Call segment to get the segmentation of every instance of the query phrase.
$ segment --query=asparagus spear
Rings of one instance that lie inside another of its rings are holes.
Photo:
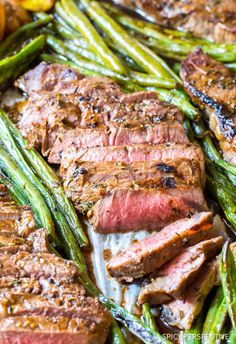
[[[116,56],[112,53],[94,27],[89,20],[78,7],[73,0],[62,0],[61,3],[63,8],[65,12],[68,16],[70,20],[70,25],[81,33],[85,37],[94,53],[98,55],[102,60],[107,67],[113,71],[122,74],[126,74],[125,69],[122,64]]]
[[[224,296],[223,291],[221,287],[219,287],[213,300],[212,301],[207,314],[203,327],[203,343],[206,344],[214,344],[216,341],[217,336],[221,334],[223,328],[227,317],[227,305]]]
[[[159,344],[171,344],[168,340],[163,337],[157,332],[149,326],[143,322],[137,317],[131,313],[125,310],[124,308],[117,305],[111,300],[110,300],[102,295],[99,295],[99,298],[100,302],[104,304],[110,311],[114,318],[122,323],[135,335],[146,343]]]
[[[2,175],[0,175],[0,184],[4,184],[7,188],[7,190],[12,199],[14,200],[16,204],[23,205],[28,205],[30,204],[28,200],[26,199],[22,193],[9,179]]]
[[[230,244],[228,240],[224,245],[223,248],[222,252],[220,256],[220,273],[224,295],[229,316],[233,327],[235,331],[236,329],[236,270],[234,258],[233,254],[230,248]]]
[[[82,0],[81,2],[85,8],[86,12],[107,35],[126,51],[126,53],[148,73],[153,74],[159,77],[166,78],[164,77],[170,78],[171,76],[170,72],[165,69],[161,63],[154,59],[151,53],[147,51],[145,52],[138,42],[133,38],[124,30],[111,18],[107,14],[99,3],[95,1]]]
[[[144,321],[151,329],[157,332],[158,330],[156,325],[155,320],[151,312],[151,311],[150,307],[148,303],[145,303],[144,305],[143,303],[142,310]]]
[[[46,25],[54,19],[51,15],[46,15],[45,18],[32,22],[21,27],[16,31],[11,34],[3,40],[3,41],[0,45],[0,57],[1,57],[7,53],[9,55],[10,51],[14,53],[14,50],[15,46],[19,44],[19,40],[23,38],[25,42],[27,38],[31,37],[32,33],[36,30]]]
[[[63,214],[75,236],[79,241],[81,246],[88,246],[88,241],[84,233],[74,208],[66,196],[60,182],[58,178],[51,168],[47,164],[44,160],[34,149],[26,148],[27,144],[20,132],[14,125],[9,118],[4,112],[1,112],[1,118],[4,123],[11,133],[21,152],[26,160],[28,164],[36,173],[36,174],[43,183],[50,191],[56,202],[57,206]]]
[[[199,41],[195,41],[190,39],[184,39],[174,38],[169,35],[162,32],[158,27],[144,21],[138,20],[127,15],[123,13],[109,4],[102,4],[106,8],[116,21],[117,21],[122,25],[132,30],[148,37],[147,44],[152,47],[156,47],[161,50],[165,50],[169,52],[186,56],[199,46]],[[234,44],[218,44],[210,43],[205,40],[201,41],[201,46],[204,52],[221,61],[228,62],[235,61],[236,48]]]
[[[234,329],[232,328],[230,331],[228,341],[227,339],[227,344],[235,344],[236,342],[236,333]]]
[[[26,162],[22,154],[16,145],[14,140],[11,135],[2,117],[2,113],[0,110],[0,138],[4,144],[6,150],[11,154],[13,158],[17,163],[28,179],[37,189],[43,197],[45,202],[49,209],[51,213],[52,218],[54,221],[57,230],[59,231],[60,235],[64,240],[65,244],[67,248],[71,245],[77,245],[73,235],[69,226],[63,214],[59,211],[56,203],[54,199],[50,193],[40,181]],[[84,258],[83,258],[82,253],[78,258],[83,263],[85,268]]]
[[[0,60],[0,91],[4,90],[7,87],[26,69],[43,48],[45,44],[45,38],[42,34],[29,43],[19,52],[13,56]]]
[[[53,221],[52,220],[51,215],[40,193],[24,174],[8,153],[4,150],[2,141],[0,147],[0,167],[2,170],[9,178],[22,192],[29,202],[33,212],[34,212],[36,223],[38,227],[42,227],[46,229],[49,239],[56,243],[56,240]]]

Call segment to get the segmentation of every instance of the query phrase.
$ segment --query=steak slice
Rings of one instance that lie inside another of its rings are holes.
[[[12,201],[11,200],[11,199],[7,191],[7,187],[3,184],[0,184],[0,203],[1,205],[4,201],[4,203]]]
[[[189,141],[185,131],[183,125],[177,122],[167,121],[152,126],[136,127],[132,128],[109,126],[109,129],[80,129],[70,130],[61,135],[58,136],[51,150],[48,158],[51,163],[56,164],[60,164],[62,155],[64,150],[72,145],[76,147],[94,147],[117,146],[121,146],[139,144],[162,144],[167,142],[180,143],[188,143]]]
[[[71,318],[78,318],[94,322],[95,323],[100,323],[105,320],[105,314],[108,318],[108,323],[110,318],[108,313],[97,299],[80,295],[78,296],[64,293],[62,297],[53,297],[50,295],[38,295],[23,293],[0,293],[0,306],[1,304],[0,318],[5,318],[13,316],[36,315],[42,315],[48,317],[61,316]]]
[[[185,159],[198,161],[201,174],[201,178],[203,185],[205,180],[204,163],[204,159],[203,154],[199,146],[195,144],[167,143],[169,144],[162,144],[156,146],[140,145],[130,146],[104,147],[80,148],[72,146],[65,149],[62,156],[61,169],[61,174],[63,175],[73,161],[78,162],[110,162],[112,161],[128,163],[152,161],[157,161],[164,164],[167,160],[167,164],[172,160],[178,160]]]
[[[107,315],[99,325],[91,321],[85,321],[84,319],[61,317],[63,316],[55,317],[33,316],[28,316],[10,317],[0,320],[0,344],[17,344],[21,343],[28,344],[49,344],[69,343],[72,344],[104,344],[107,337],[110,322]]]
[[[79,296],[85,296],[85,290],[81,284],[75,283],[66,283],[62,281],[60,283],[49,280],[42,278],[36,279],[27,277],[23,278],[16,278],[12,276],[6,277],[0,277],[0,293],[21,293],[41,295],[50,295],[50,297],[61,297],[65,294],[73,296],[74,295]]]
[[[114,0],[114,2],[126,7],[133,9],[138,9],[154,19],[158,24],[177,29],[181,29],[191,33],[195,36],[209,39],[219,43],[232,42],[236,42],[236,5],[234,0],[221,0],[217,1],[213,0],[207,1],[207,7],[205,0],[193,0],[189,1],[183,0],[121,0]]]
[[[72,163],[65,175],[61,175],[64,181],[64,189],[69,197],[80,212],[85,212],[100,199],[111,192],[115,188],[121,187],[137,189],[141,187],[148,188],[177,188],[184,185],[195,186],[201,185],[201,177],[198,162],[187,160],[178,160],[174,161],[170,161],[168,165],[157,161],[138,162],[131,164],[127,164],[120,162],[116,163],[112,162],[96,163],[91,162],[79,163]]]
[[[217,271],[217,266],[216,261],[212,261],[208,263],[208,266],[204,266],[201,274],[194,283],[194,284],[188,287],[185,294],[185,298],[176,300],[162,306],[162,317],[165,322],[172,326],[187,330],[190,329],[194,320],[202,310],[204,302],[207,296],[213,287],[215,282]]]
[[[44,253],[39,253],[19,252],[13,255],[9,254],[0,254],[0,277],[6,277],[11,276],[17,278],[31,277],[36,279],[40,278],[51,279],[60,283],[61,280],[68,283],[74,282],[77,278],[79,273],[77,268],[75,264],[71,261],[67,261],[63,259],[52,254]]]
[[[26,73],[16,81],[15,85],[28,95],[33,92],[44,91],[57,92],[74,93],[78,86],[78,81],[82,79],[83,77],[78,71],[65,65],[57,64],[50,64],[43,62],[31,70]]]
[[[203,240],[207,240],[211,237],[212,221],[212,213],[206,212],[195,214],[191,219],[186,218],[175,222],[166,227],[160,232],[150,236],[132,245],[127,249],[114,257],[108,262],[107,267],[108,271],[112,277],[114,277],[120,281],[131,282],[135,279],[140,278],[155,271],[163,265],[178,255],[186,248],[196,244]]]
[[[14,204],[3,202],[4,203],[0,203],[0,235],[4,235],[5,233],[14,234],[23,238],[28,236],[28,235],[36,230],[35,222],[33,214],[31,210],[28,206],[18,206]]]
[[[232,163],[236,163],[236,130],[235,126],[236,122],[236,118],[235,114],[236,108],[236,74],[233,73],[221,63],[216,61],[209,56],[203,53],[201,49],[197,49],[194,53],[190,54],[186,60],[182,63],[181,72],[181,76],[184,82],[184,86],[186,91],[190,96],[194,102],[204,109],[209,117],[209,121],[210,127],[219,141],[225,158]]]
[[[206,261],[214,257],[222,247],[223,243],[223,237],[218,237],[210,240],[203,241],[185,250],[179,255],[169,262],[164,265],[159,271],[156,278],[152,279],[150,283],[144,286],[141,290],[139,295],[138,302],[142,304],[147,302],[152,305],[156,305],[165,303],[175,299],[184,299],[185,295],[186,286],[193,282]]]
[[[159,188],[155,189],[141,188],[136,189],[126,188],[116,188],[112,190],[100,200],[96,202],[95,206],[87,213],[87,215],[95,231],[104,234],[118,232],[125,232],[143,230],[154,231],[162,228],[172,222],[198,212],[208,210],[201,187],[182,186],[178,188]]]

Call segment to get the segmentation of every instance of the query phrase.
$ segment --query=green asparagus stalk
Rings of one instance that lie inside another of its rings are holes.
[[[104,7],[108,9],[110,14],[113,16],[116,21],[127,28],[146,36],[147,44],[153,48],[157,47],[158,49],[167,51],[171,53],[178,54],[186,56],[199,46],[199,42],[189,39],[184,39],[174,38],[169,35],[162,32],[158,27],[144,21],[138,20],[127,15],[123,13],[109,4],[103,4]],[[222,45],[206,42],[204,39],[201,43],[201,46],[204,52],[210,55],[214,58],[220,61],[229,62],[235,61],[236,48],[234,44],[220,44]]]
[[[171,344],[168,340],[163,337],[157,332],[151,328],[137,317],[131,313],[125,310],[124,308],[117,305],[112,301],[101,295],[99,297],[100,302],[104,304],[110,311],[114,318],[119,321],[123,324],[135,335],[146,343],[159,344]]]
[[[0,147],[0,167],[4,174],[8,176],[8,177],[22,192],[29,202],[33,212],[35,216],[36,223],[38,227],[45,228],[49,238],[52,242],[56,242],[56,238],[54,229],[54,225],[49,211],[40,193],[24,174],[8,153],[4,150],[2,141]]]
[[[225,300],[223,291],[221,287],[219,287],[213,300],[212,301],[207,314],[203,327],[203,344],[214,344],[216,341],[217,336],[221,334],[226,320],[227,318],[227,305]]]
[[[135,39],[133,38],[124,30],[109,16],[98,2],[94,1],[82,0],[81,2],[85,8],[86,12],[107,35],[109,37],[126,51],[127,54],[148,73],[153,74],[159,77],[166,78],[170,78],[171,76],[170,72],[165,69],[160,62],[153,58],[151,52],[145,51],[145,53],[143,49]]]
[[[0,110],[0,138],[4,144],[5,149],[8,151],[24,173],[30,182],[35,186],[42,196],[51,213],[52,218],[54,221],[56,228],[59,232],[64,241],[67,248],[73,245],[77,245],[76,241],[66,220],[63,214],[59,211],[56,203],[50,193],[46,188],[40,181],[26,162],[22,154],[18,148],[7,127],[3,119],[2,113]],[[83,264],[85,270],[86,268],[82,254],[79,256],[73,259],[78,258]]]
[[[84,14],[74,2],[73,0],[61,0],[61,4],[65,12],[68,16],[70,20],[70,26],[82,33],[83,36],[85,37],[94,53],[97,54],[108,68],[117,73],[126,74],[125,69],[122,64],[119,60],[111,51],[107,46],[102,38],[98,33],[87,17]]]
[[[5,113],[1,112],[1,118],[12,135],[20,150],[22,154],[26,160],[29,166],[35,171],[37,176],[48,189],[51,193],[56,202],[57,206],[65,218],[75,236],[78,240],[81,246],[88,246],[88,241],[84,233],[75,210],[71,203],[66,196],[60,182],[58,178],[51,168],[47,164],[44,160],[34,149],[30,148],[26,148],[27,144],[20,132],[14,125],[9,118]]]
[[[24,41],[30,37],[31,37],[32,33],[36,31],[38,29],[45,26],[54,19],[51,15],[46,15],[45,19],[40,19],[36,21],[32,22],[21,27],[16,31],[11,34],[3,40],[3,41],[0,45],[0,57],[4,56],[6,54],[10,55],[9,54],[15,46],[19,44],[19,40],[24,39]]]
[[[10,196],[16,204],[21,205],[30,205],[29,201],[25,198],[21,191],[7,178],[1,174],[0,175],[0,184],[4,184],[5,185]]]
[[[148,303],[144,303],[146,304],[143,304],[142,308],[142,312],[144,320],[145,323],[153,330],[157,332],[158,331],[155,320],[151,312],[151,311],[150,307]]]
[[[222,286],[227,307],[229,316],[233,327],[235,331],[236,329],[236,270],[234,258],[233,254],[230,248],[230,244],[228,240],[224,245],[222,252],[220,256],[220,273],[222,284]]]
[[[19,52],[11,57],[7,57],[1,60],[0,61],[0,92],[6,88],[27,68],[34,59],[41,51],[44,47],[45,43],[45,38],[42,34],[29,43]]]
[[[236,333],[234,329],[232,328],[230,331],[228,341],[227,339],[227,344],[235,344],[236,342]]]

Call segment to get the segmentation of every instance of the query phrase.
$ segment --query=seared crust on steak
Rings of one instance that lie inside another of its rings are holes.
[[[108,271],[112,277],[114,277],[120,281],[131,282],[135,279],[140,278],[155,271],[163,265],[182,252],[186,248],[198,243],[203,240],[209,239],[212,234],[212,213],[206,212],[202,212],[189,219],[186,218],[175,222],[166,227],[160,232],[150,236],[132,245],[127,249],[111,259],[107,265]]]
[[[157,277],[151,279],[151,283],[146,285],[141,289],[138,300],[140,304],[147,302],[152,305],[156,305],[168,302],[174,299],[184,299],[185,295],[186,287],[192,283],[203,267],[205,262],[215,256],[221,249],[223,245],[223,237],[219,237],[204,241],[186,249],[179,255],[169,262],[164,265],[157,273]]]
[[[197,161],[184,159],[172,160],[165,164],[160,161],[137,162],[130,164],[119,162],[109,162],[99,163],[89,162],[75,163],[71,164],[65,174],[60,174],[64,181],[63,185],[68,197],[71,199],[77,209],[83,213],[89,210],[91,206],[111,192],[115,188],[130,188],[138,190],[140,188],[154,189],[159,188],[169,189],[184,186],[197,186],[201,185],[201,172]]]
[[[209,117],[210,127],[219,141],[225,157],[229,162],[236,163],[236,120],[235,116],[236,106],[236,75],[233,73],[221,63],[216,61],[208,55],[203,53],[201,49],[197,49],[194,53],[190,54],[186,60],[182,63],[181,70],[181,76],[184,82],[184,86],[186,91],[190,96],[194,102],[204,109]]]
[[[122,142],[123,133],[127,136],[122,144],[147,143],[145,142],[157,144],[169,141],[178,142],[183,138],[184,142],[188,141],[187,136],[178,124],[183,124],[183,113],[175,106],[159,100],[155,92],[138,92],[131,94],[124,94],[118,85],[108,78],[96,77],[88,77],[83,79],[65,66],[41,64],[27,74],[17,83],[29,93],[29,99],[22,111],[22,116],[18,124],[23,134],[31,145],[42,152],[44,156],[48,155],[57,137],[70,129],[80,128],[89,129],[113,130],[110,136],[111,144],[119,137],[117,144]],[[68,75],[70,82],[63,78],[63,74]],[[32,78],[35,83],[30,87]],[[140,133],[143,138],[138,138]],[[78,137],[77,142],[82,142]]]
[[[207,4],[205,0],[192,0],[190,1],[184,0],[113,0],[117,3],[128,8],[141,10],[154,19],[158,24],[173,28],[184,30],[191,33],[195,36],[209,39],[219,43],[236,42],[236,4],[234,0],[207,0]]]

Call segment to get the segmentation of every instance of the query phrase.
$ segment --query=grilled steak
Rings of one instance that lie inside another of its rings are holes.
[[[58,164],[61,162],[61,158],[63,151],[72,145],[76,147],[94,147],[117,146],[121,146],[139,144],[162,144],[167,142],[184,143],[188,143],[189,141],[185,132],[183,125],[177,122],[168,121],[166,122],[162,122],[153,126],[148,126],[130,128],[111,126],[106,129],[78,129],[66,131],[64,134],[58,136],[49,154],[49,161],[54,164]]]
[[[175,300],[169,303],[162,306],[162,317],[169,325],[177,327],[180,329],[190,329],[194,320],[201,311],[205,300],[214,285],[217,272],[217,263],[213,261],[208,263],[208,266],[204,266],[203,270],[201,274],[196,280],[193,285],[189,286],[186,291],[184,299]]]
[[[219,43],[232,42],[236,42],[236,4],[234,0],[213,0],[207,1],[207,6],[205,0],[193,0],[189,1],[183,0],[161,0],[114,0],[116,3],[132,9],[137,9],[145,13],[151,17],[159,24],[173,28],[180,29],[190,32],[197,37],[201,37],[209,39]]]
[[[11,234],[15,234],[21,237],[27,237],[31,233],[36,230],[34,218],[32,212],[28,206],[17,206],[13,203],[9,203],[3,202],[5,203],[0,203],[0,235],[7,233]]]
[[[201,178],[198,161],[181,160],[172,161],[168,164],[158,163],[158,161],[138,162],[131,164],[109,162],[99,163],[88,162],[82,163],[75,163],[71,165],[65,174],[61,175],[64,181],[64,189],[69,197],[80,212],[85,212],[100,199],[111,192],[115,188],[128,188],[139,189],[140,187],[149,189],[154,188],[163,188],[165,189],[176,188],[187,185],[192,186],[197,186],[201,185]]]
[[[40,343],[44,344],[53,343],[59,343],[65,339],[73,343],[79,342],[84,344],[93,343],[103,344],[106,340],[111,319],[109,313],[103,307],[96,298],[87,297],[85,290],[78,282],[79,271],[76,264],[58,257],[50,253],[47,242],[45,229],[36,229],[32,213],[28,207],[19,207],[9,200],[2,196],[0,208],[0,339],[0,343]],[[5,189],[0,188],[4,194]]]
[[[156,161],[169,164],[171,160],[177,160],[186,159],[198,161],[201,174],[201,178],[203,185],[205,180],[204,161],[203,153],[197,144],[164,144],[162,145],[152,146],[144,145],[108,147],[82,148],[77,148],[73,146],[69,147],[63,151],[61,167],[61,172],[62,176],[69,167],[73,161],[78,162],[107,162],[112,161],[128,163],[152,161]]]
[[[85,344],[104,344],[107,336],[107,331],[109,323],[104,321],[98,324],[93,321],[86,320],[78,318],[56,317],[50,317],[27,315],[29,316],[11,317],[0,320],[0,340],[1,344],[17,344],[21,343],[28,344],[46,344],[50,343],[55,344],[63,343],[78,344],[76,343]]]
[[[97,202],[95,205],[87,214],[94,230],[101,233],[124,232],[141,230],[143,229],[151,231],[159,230],[168,224],[176,220],[207,209],[201,187],[182,186],[178,188],[173,188],[170,184],[170,188],[160,188],[154,189],[142,188],[134,189],[121,187],[114,189]]]
[[[197,49],[194,53],[190,54],[186,60],[182,63],[181,72],[181,76],[184,82],[184,86],[186,91],[190,96],[194,102],[204,109],[209,117],[210,127],[219,141],[224,154],[225,159],[232,163],[236,163],[236,130],[235,126],[236,120],[235,114],[236,108],[236,75],[233,73],[221,63],[216,61],[207,55],[203,53],[201,49]]]
[[[55,64],[49,64],[42,62],[36,67],[32,70],[29,71],[16,81],[16,86],[29,95],[33,92],[44,91],[54,91],[56,92],[65,90],[69,93],[74,93],[77,88],[78,81],[84,77],[82,75],[72,68],[66,67],[65,65]]]
[[[163,266],[157,274],[159,276],[151,280],[151,283],[146,285],[141,289],[138,300],[140,304],[147,302],[152,305],[155,305],[165,303],[173,299],[184,299],[185,295],[186,286],[193,282],[206,261],[214,257],[222,247],[223,243],[223,237],[218,237],[216,238],[201,242],[185,250],[175,258]]]
[[[32,146],[41,150],[46,157],[51,149],[58,135],[63,134],[66,130],[76,128],[93,129],[104,129],[112,127],[114,131],[113,135],[119,135],[119,141],[120,143],[124,132],[127,138],[123,142],[145,142],[153,137],[154,142],[150,141],[148,143],[156,143],[165,142],[171,139],[179,141],[183,138],[186,143],[187,137],[177,124],[183,122],[183,114],[176,106],[163,102],[159,101],[155,92],[137,92],[133,94],[123,94],[119,86],[109,79],[98,77],[88,77],[81,80],[75,78],[72,88],[76,85],[76,90],[71,92],[71,83],[64,82],[61,75],[68,73],[68,68],[57,65],[48,66],[43,63],[25,75],[24,79],[31,80],[34,76],[36,85],[33,89],[38,92],[32,92],[28,90],[30,94],[29,99],[22,112],[22,116],[18,124],[23,134]],[[23,89],[27,90],[29,88],[27,80],[22,86],[22,78],[19,83]],[[50,80],[50,75],[54,73],[55,69],[55,79]],[[138,137],[138,133],[142,133],[143,138]],[[125,128],[137,130],[126,131]],[[82,142],[79,138],[77,142]],[[174,128],[170,127],[173,123]]]
[[[189,219],[183,219],[169,225],[160,232],[150,236],[147,238],[137,243],[132,245],[127,249],[111,259],[107,266],[108,271],[112,277],[114,277],[120,281],[131,282],[135,279],[140,278],[147,274],[154,272],[163,265],[182,252],[182,250],[198,243],[211,237],[212,221],[212,213],[204,212],[195,215]]]

